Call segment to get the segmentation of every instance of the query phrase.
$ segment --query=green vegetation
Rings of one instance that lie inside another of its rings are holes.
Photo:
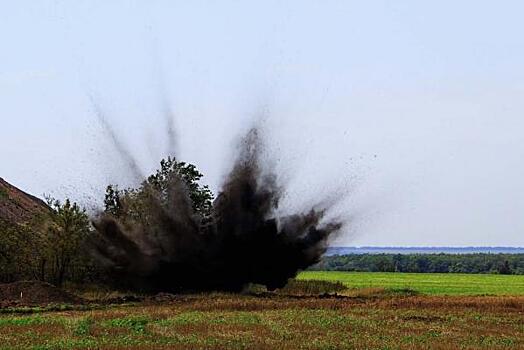
[[[375,272],[371,273],[359,272],[315,271],[306,271],[299,274],[297,280],[321,280],[335,282],[340,282],[351,288],[372,288],[403,289],[407,288],[424,294],[439,295],[524,295],[524,275],[518,275],[472,274],[450,274],[428,273],[385,273]]]
[[[49,282],[60,286],[67,280],[79,280],[85,278],[90,264],[90,259],[84,248],[84,243],[92,232],[87,214],[80,206],[67,200],[63,203],[52,199],[48,199],[49,211],[37,216],[30,222],[23,225],[7,224],[0,223],[0,281],[5,282],[27,279],[34,279]]]
[[[71,311],[22,316],[0,315],[0,349],[79,349],[83,348],[172,349],[398,349],[429,348],[434,349],[477,348],[490,349],[521,348],[524,344],[524,330],[522,324],[523,298],[507,297],[428,297],[346,298],[273,298],[226,294],[207,294],[181,297],[178,302],[130,306],[123,305],[88,311]]]
[[[143,209],[151,207],[157,208],[159,199],[162,206],[168,207],[169,197],[173,194],[168,191],[174,187],[183,186],[188,190],[194,212],[202,217],[203,221],[207,219],[211,216],[213,194],[206,184],[203,186],[198,183],[203,176],[192,163],[179,162],[169,156],[166,161],[164,158],[160,163],[160,167],[155,174],[150,176],[137,188],[131,188],[119,190],[117,186],[109,185],[107,188],[104,202],[105,206],[105,212],[126,222],[130,221],[135,222],[139,222],[144,225],[148,225],[150,218],[144,215],[150,211]]]
[[[487,273],[510,274],[524,274],[524,254],[494,254],[478,253],[476,254],[355,254],[328,256],[324,257],[320,263],[310,268],[310,270],[327,271],[386,272],[443,273]]]

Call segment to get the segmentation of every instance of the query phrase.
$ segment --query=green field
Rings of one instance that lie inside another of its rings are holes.
[[[307,271],[299,274],[297,279],[308,280],[316,280],[339,281],[351,288],[382,288],[391,289],[408,288],[424,294],[437,295],[524,295],[524,275],[467,274],[412,273],[350,272],[326,271]]]

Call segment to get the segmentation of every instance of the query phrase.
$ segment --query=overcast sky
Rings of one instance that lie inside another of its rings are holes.
[[[207,1],[0,1],[0,177],[40,197],[46,192],[60,198],[68,196],[89,206],[100,202],[106,183],[132,184],[136,179],[107,137],[96,116],[97,106],[147,174],[162,157],[172,153],[197,165],[206,175],[204,179],[216,192],[234,154],[236,139],[256,120],[261,124],[268,151],[263,155],[271,162],[289,191],[284,206],[295,208],[306,206],[335,191],[346,193],[346,199],[333,210],[351,222],[336,244],[355,245],[489,245],[524,246],[524,2],[518,1]],[[176,146],[169,143],[164,116],[172,115],[177,128]]]

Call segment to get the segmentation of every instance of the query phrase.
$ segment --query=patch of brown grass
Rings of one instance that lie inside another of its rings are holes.
[[[63,349],[70,348],[175,349],[229,349],[233,348],[280,349],[368,349],[373,348],[430,349],[480,348],[495,349],[524,347],[524,297],[440,297],[392,295],[379,289],[356,295],[315,297],[305,296],[264,295],[260,296],[219,293],[180,296],[168,302],[148,302],[135,305],[123,305],[88,311],[72,311],[48,313],[36,322],[24,322],[26,317],[41,317],[33,315],[13,318],[14,321],[2,321],[12,316],[0,316],[0,337],[7,340],[4,346],[26,348],[45,344],[49,348]],[[87,332],[78,332],[82,319],[91,322]]]

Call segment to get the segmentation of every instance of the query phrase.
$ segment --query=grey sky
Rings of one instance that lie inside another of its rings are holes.
[[[170,153],[163,115],[170,109],[177,127],[178,156],[196,164],[206,174],[205,181],[216,190],[231,161],[236,139],[252,120],[262,118],[268,145],[267,155],[290,186],[286,207],[298,207],[342,188],[349,195],[333,214],[351,217],[351,224],[338,243],[357,245],[524,245],[524,40],[523,3],[519,1],[287,1],[177,1],[0,1],[0,176],[35,195],[50,193],[58,197],[69,196],[84,203],[98,202],[107,182],[130,184],[135,180],[124,162],[118,158],[99,125],[90,97],[95,100],[126,146],[133,152],[144,172],[152,171],[160,158]]]

